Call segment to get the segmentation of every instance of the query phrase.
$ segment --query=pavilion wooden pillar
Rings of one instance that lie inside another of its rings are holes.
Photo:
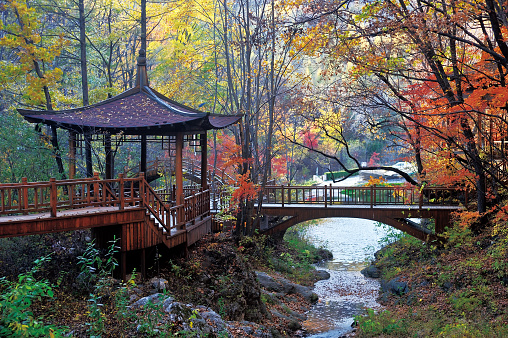
[[[147,139],[146,135],[142,135],[141,138],[141,151],[140,168],[140,172],[142,172],[146,174],[147,166]]]
[[[206,131],[202,134],[200,134],[201,157],[201,186],[203,190],[204,190],[208,189],[207,176],[207,133]]]
[[[184,200],[183,185],[183,137],[184,137],[183,133],[178,133],[176,136],[176,149],[175,168],[175,172],[176,194],[176,204],[179,205],[183,204]]]
[[[89,177],[93,177],[93,172],[92,153],[92,143],[91,145],[92,140],[92,136],[90,132],[86,132],[85,135],[85,151],[86,171],[86,176]]]
[[[70,130],[69,135],[69,176],[70,180],[75,178],[76,170],[76,133]]]
[[[114,170],[113,155],[112,150],[111,135],[109,134],[105,134],[104,146],[105,148],[105,178],[108,179],[112,179],[114,175]]]

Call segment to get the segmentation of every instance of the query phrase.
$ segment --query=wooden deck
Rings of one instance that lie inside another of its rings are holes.
[[[125,253],[137,250],[142,250],[161,244],[171,248],[181,245],[189,246],[211,231],[210,195],[208,190],[198,191],[184,198],[181,205],[171,205],[162,200],[147,183],[143,176],[127,179],[120,175],[119,179],[100,180],[98,176],[83,179],[42,182],[25,182],[14,184],[0,184],[0,238],[85,229],[93,229],[97,244],[103,248],[115,237],[120,239],[120,251],[122,255],[122,274],[125,275]]]

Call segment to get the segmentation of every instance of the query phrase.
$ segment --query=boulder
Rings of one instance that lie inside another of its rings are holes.
[[[331,260],[333,259],[333,255],[332,252],[326,249],[325,249],[322,248],[317,250],[316,255],[318,257],[318,261],[326,261]]]
[[[194,307],[190,304],[185,304],[173,301],[173,299],[169,298],[163,302],[163,309],[169,316],[168,320],[171,322],[181,322],[184,330],[192,332],[192,336],[199,337],[206,337],[218,335],[225,335],[229,338],[231,335],[226,324],[218,314],[209,308],[204,307],[202,306]]]
[[[162,291],[166,290],[168,283],[167,279],[155,277],[151,279],[150,279],[149,283],[152,288],[157,290],[158,291]]]
[[[317,302],[319,298],[317,294],[313,292],[311,288],[304,286],[296,284],[292,284],[294,285],[293,292],[300,295],[313,304]]]
[[[315,276],[317,280],[326,280],[330,278],[330,273],[324,270],[316,270],[315,272]]]
[[[149,296],[145,297],[144,297],[132,304],[132,307],[136,308],[143,307],[149,302],[154,303],[164,302],[166,298],[172,298],[161,293],[156,293]]]
[[[262,325],[259,325],[253,322],[245,321],[241,321],[242,326],[238,327],[236,327],[236,331],[241,330],[244,334],[239,335],[241,336],[240,337],[246,336],[260,338],[272,338],[273,336],[271,332],[267,328]],[[233,322],[228,322],[228,326],[232,327],[237,325]],[[237,332],[237,334],[241,334],[240,333]]]
[[[370,265],[367,267],[360,271],[364,276],[372,278],[380,278],[381,274],[380,270],[374,265]]]
[[[318,296],[313,292],[311,288],[293,283],[285,278],[274,278],[263,272],[256,272],[256,275],[261,286],[262,287],[267,290],[285,294],[299,294],[310,302],[314,303],[318,300]]]
[[[400,296],[408,292],[409,290],[408,283],[399,281],[399,278],[396,278],[389,281],[382,280],[381,283],[381,288],[383,292],[389,292],[396,295]]]
[[[274,278],[263,272],[256,271],[255,273],[258,281],[259,281],[260,286],[269,291],[278,292],[283,292],[283,288],[282,287]]]
[[[294,320],[293,320],[289,322],[288,327],[290,330],[295,331],[299,330],[303,327],[302,326],[298,321]]]

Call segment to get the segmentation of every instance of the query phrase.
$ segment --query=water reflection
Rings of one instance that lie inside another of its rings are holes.
[[[316,244],[325,246],[333,253],[334,259],[319,265],[318,268],[327,270],[331,275],[330,279],[316,283],[314,291],[318,294],[320,300],[307,314],[308,318],[304,325],[307,332],[311,333],[310,337],[337,337],[350,331],[354,316],[362,313],[365,307],[375,308],[380,306],[375,300],[378,294],[379,281],[365,278],[360,272],[365,266],[367,261],[379,247],[378,240],[387,234],[383,229],[375,226],[376,222],[362,219],[346,218],[330,218],[320,220],[306,230],[306,237]]]

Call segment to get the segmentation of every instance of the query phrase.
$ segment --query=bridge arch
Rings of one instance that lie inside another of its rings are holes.
[[[278,224],[261,232],[264,234],[277,236],[283,235],[287,229],[297,224],[314,219],[329,218],[335,217],[342,218],[351,218],[366,219],[380,222],[395,228],[423,241],[434,241],[438,239],[438,235],[444,231],[444,228],[450,224],[450,216],[451,212],[456,211],[458,207],[447,207],[443,206],[431,208],[412,208],[409,206],[378,206],[370,207],[337,205],[337,206],[308,205],[290,206],[285,207],[275,206],[263,206],[261,212],[266,215],[273,216],[287,216],[289,218]],[[433,232],[408,219],[410,218],[434,219],[435,223],[435,231]]]

